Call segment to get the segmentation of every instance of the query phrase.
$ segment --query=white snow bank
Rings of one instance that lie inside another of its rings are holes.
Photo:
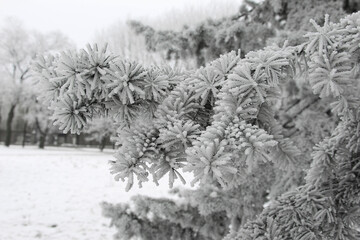
[[[0,146],[0,240],[28,240],[35,239],[68,240],[111,240],[116,230],[108,227],[110,221],[101,215],[100,202],[105,201],[115,203],[128,201],[132,195],[140,194],[157,197],[167,196],[168,187],[167,180],[163,178],[159,187],[151,182],[143,184],[143,188],[139,189],[136,184],[127,194],[125,190],[126,183],[115,181],[109,171],[108,160],[113,159],[111,150],[107,150],[104,154],[95,149],[47,148],[41,151],[35,147],[28,147],[22,148],[17,146],[8,148]]]

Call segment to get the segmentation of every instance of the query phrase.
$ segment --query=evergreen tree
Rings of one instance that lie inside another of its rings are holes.
[[[141,196],[136,196],[132,198],[132,207],[127,204],[121,204],[113,205],[106,203],[102,203],[104,211],[104,215],[112,219],[111,225],[115,225],[119,232],[115,235],[115,239],[130,239],[134,237],[139,237],[144,240],[161,239],[184,239],[189,240],[193,239],[208,240],[213,240],[220,239],[227,233],[228,219],[225,212],[216,213],[203,215],[199,213],[197,208],[187,203],[179,204],[171,199],[157,199]]]
[[[195,26],[185,26],[181,31],[163,30],[159,31],[150,26],[145,25],[137,21],[130,21],[129,24],[135,33],[142,35],[144,37],[146,46],[149,51],[161,51],[169,59],[182,59],[186,60],[190,58],[196,59],[197,67],[203,66],[210,61],[218,58],[220,54],[224,54],[233,50],[241,49],[243,55],[252,50],[259,49],[265,46],[266,40],[270,37],[274,35],[274,27],[266,24],[267,23],[253,18],[257,14],[251,13],[257,4],[254,3],[250,6],[242,6],[239,12],[235,15],[216,20],[210,19]]]
[[[347,14],[360,10],[360,2],[356,0],[351,1],[343,0],[266,0],[261,3],[257,3],[250,0],[246,0],[240,8],[238,14],[221,19],[215,20],[211,19],[195,26],[185,26],[181,31],[163,30],[158,30],[152,26],[145,25],[138,21],[130,21],[129,24],[135,33],[143,36],[148,50],[151,51],[163,52],[168,59],[174,58],[187,60],[190,58],[195,58],[197,63],[197,67],[203,66],[207,63],[219,57],[220,54],[224,54],[234,50],[241,49],[243,56],[248,52],[265,47],[267,42],[274,42],[273,36],[277,38],[282,35],[285,40],[288,39],[292,45],[297,45],[304,41],[303,35],[311,29],[310,19],[314,19],[317,23],[323,23],[325,14],[329,14],[332,18],[331,21],[338,21]]]
[[[227,239],[359,239],[359,175],[360,116],[359,111],[359,46],[360,12],[341,19],[340,23],[331,23],[327,14],[322,25],[312,21],[315,31],[307,34],[303,43],[293,46],[272,46],[247,53],[243,58],[239,53],[230,52],[194,71],[185,71],[157,66],[146,68],[135,62],[119,59],[106,51],[106,47],[99,49],[96,45],[77,52],[65,52],[50,62],[57,75],[49,79],[44,77],[41,84],[51,85],[46,93],[56,124],[65,132],[78,133],[86,127],[93,117],[100,116],[112,117],[122,125],[118,133],[117,141],[120,146],[113,161],[111,171],[117,179],[127,180],[127,190],[131,189],[136,180],[140,186],[151,177],[155,183],[167,174],[170,187],[178,180],[184,182],[180,169],[194,173],[192,184],[200,184],[201,188],[195,191],[181,190],[177,192],[183,202],[179,205],[170,200],[142,198],[135,199],[135,207],[124,205],[113,206],[105,204],[105,214],[111,218],[119,231],[118,238],[135,236],[148,239],[219,239],[227,233],[221,226],[231,226]],[[209,229],[204,233],[199,226],[205,222]],[[267,201],[269,206],[262,209]]]

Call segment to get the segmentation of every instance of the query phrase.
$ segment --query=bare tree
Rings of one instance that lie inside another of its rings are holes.
[[[4,27],[0,32],[1,37],[0,40],[0,68],[2,73],[1,78],[5,79],[4,83],[6,87],[2,96],[1,107],[7,109],[7,111],[5,146],[9,146],[11,144],[12,134],[12,125],[18,105],[21,105],[21,97],[23,94],[24,81],[31,78],[30,68],[32,60],[39,54],[43,54],[46,52],[60,49],[66,46],[70,46],[68,39],[63,34],[56,32],[45,34],[27,30],[18,19],[8,18]]]

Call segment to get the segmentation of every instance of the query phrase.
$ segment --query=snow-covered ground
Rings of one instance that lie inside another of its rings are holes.
[[[151,182],[147,183],[140,189],[136,186],[127,193],[124,189],[126,184],[122,182],[116,182],[109,172],[108,160],[113,159],[111,151],[100,152],[96,149],[48,148],[40,150],[35,147],[27,147],[23,148],[16,146],[8,148],[0,146],[0,240],[25,240],[38,239],[61,240],[111,240],[116,229],[109,228],[109,219],[103,217],[99,203],[103,201],[115,203],[128,201],[130,197],[139,194],[143,194],[156,197],[166,196],[169,189],[165,178],[158,188]]]

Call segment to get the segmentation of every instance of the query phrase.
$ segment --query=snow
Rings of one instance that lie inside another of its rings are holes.
[[[49,148],[42,150],[33,147],[22,148],[17,146],[7,148],[0,146],[0,240],[29,240],[33,239],[70,240],[111,240],[116,229],[109,227],[110,220],[102,216],[100,202],[105,201],[113,203],[126,202],[132,196],[139,194],[157,197],[168,196],[168,189],[167,179],[163,179],[158,187],[152,182],[143,184],[143,188],[139,189],[136,185],[129,192],[125,192],[126,183],[115,181],[109,171],[108,160],[113,159],[111,150],[106,150],[103,154],[96,149]]]

